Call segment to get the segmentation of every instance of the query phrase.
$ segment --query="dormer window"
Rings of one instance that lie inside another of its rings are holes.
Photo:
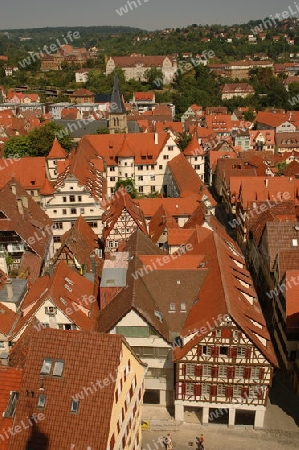
[[[76,413],[78,412],[79,404],[79,400],[77,400],[73,398],[71,404],[71,406],[70,410],[72,413]]]
[[[43,362],[43,364],[40,373],[42,375],[48,375],[50,374],[53,361],[52,359],[46,358],[45,358]]]
[[[19,396],[19,393],[16,391],[11,391],[10,394],[10,398],[6,409],[4,413],[3,414],[4,417],[9,418],[13,418],[15,414],[16,407],[16,403]]]

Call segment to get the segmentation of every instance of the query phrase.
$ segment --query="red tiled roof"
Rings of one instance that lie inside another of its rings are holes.
[[[9,367],[0,366],[0,418],[1,436],[3,436],[0,440],[0,450],[8,450],[9,443],[9,439],[6,439],[4,432],[5,430],[9,437],[9,433],[8,429],[13,426],[14,418],[7,418],[3,417],[3,413],[4,413],[8,405],[11,391],[19,392],[23,373],[23,370]]]
[[[20,270],[19,268],[20,275],[18,275],[22,278],[27,278],[31,285],[32,284],[37,280],[40,275],[42,264],[42,262],[41,257],[31,252],[25,251],[22,256],[20,264]]]
[[[169,58],[172,63],[172,57],[170,56],[147,56],[137,55],[133,55],[131,56],[123,56],[111,57],[117,67],[133,67],[140,63],[144,66],[149,67],[160,67],[164,64],[163,63],[166,58]]]
[[[187,147],[183,152],[185,156],[199,156],[199,155],[203,156],[205,153],[203,149],[198,142],[198,138],[195,133],[192,137],[192,139]]]
[[[82,331],[90,331],[94,325],[98,310],[97,302],[87,300],[83,300],[92,296],[97,300],[97,293],[94,292],[96,285],[70,268],[64,261],[60,261],[51,277],[47,276],[40,277],[31,287],[25,297],[21,307],[23,315],[22,319],[14,330],[16,336],[33,319],[40,308],[43,307],[44,302],[49,299],[69,320],[77,325]]]
[[[287,334],[298,335],[299,331],[299,308],[298,304],[299,290],[299,285],[297,282],[296,284],[291,280],[294,279],[299,280],[299,270],[288,270],[286,273],[286,279],[285,277],[286,287],[286,326]]]
[[[119,372],[123,346],[123,338],[118,335],[44,329],[34,335],[31,340],[23,375],[14,423],[19,424],[34,412],[42,412],[37,407],[39,393],[43,392],[46,396],[46,403],[43,411],[44,419],[39,421],[35,427],[28,426],[19,433],[14,433],[10,441],[9,450],[25,450],[30,440],[32,449],[37,450],[45,449],[49,450],[68,449],[85,449],[89,447],[93,449],[106,450],[109,445],[110,423],[116,388],[116,379],[115,374]],[[45,358],[64,361],[62,377],[45,376],[43,380],[44,390],[40,391],[41,382],[40,373],[43,362]],[[109,382],[103,389],[96,387],[90,396],[85,394],[84,387],[108,378]],[[83,397],[80,401],[78,411],[75,415],[70,412],[72,397],[82,393]],[[26,391],[34,392],[34,397],[26,395]]]
[[[168,212],[162,204],[156,212],[150,221],[148,225],[149,235],[153,242],[157,242],[166,228],[169,233],[169,229],[178,229],[179,227],[176,221]]]
[[[167,165],[171,172],[173,178],[180,192],[180,196],[186,196],[192,194],[199,194],[204,185],[200,178],[185,157],[183,153],[182,153],[177,156],[167,163]]]
[[[0,230],[5,231],[15,231],[33,251],[43,259],[48,249],[48,246],[51,239],[52,233],[51,229],[52,221],[36,202],[33,200],[21,186],[18,181],[12,179],[0,192],[0,210],[4,213],[7,218],[0,220]],[[15,188],[16,194],[12,193]]]
[[[154,92],[134,92],[133,96],[134,94],[135,101],[153,101],[154,97]]]
[[[5,305],[4,303],[0,303],[0,334],[2,334],[8,337],[10,334],[14,326],[18,319],[18,315],[6,306]]]
[[[113,199],[109,202],[105,212],[103,213],[102,220],[104,225],[103,234],[104,241],[107,238],[117,221],[123,211],[126,210],[130,214],[137,226],[143,233],[147,235],[147,229],[143,213],[139,206],[137,201],[133,200],[126,190],[121,186],[120,186],[118,190],[114,195]]]
[[[162,205],[168,212],[172,217],[187,216],[187,217],[191,216],[198,206],[198,196],[195,195],[182,198],[142,198],[137,200],[138,203],[144,214],[145,218],[152,218],[160,207]]]
[[[55,138],[51,149],[47,157],[47,159],[64,159],[67,157],[67,153],[66,152],[63,148],[59,142],[57,138]]]
[[[55,264],[59,261],[61,256],[66,252],[69,259],[73,260],[74,257],[80,265],[84,265],[87,271],[92,271],[91,260],[91,255],[94,254],[95,249],[99,248],[98,236],[94,232],[83,217],[80,215],[73,227],[64,234],[61,239],[61,243],[60,247],[55,254],[53,258],[53,263]]]
[[[185,322],[181,335],[186,336],[193,334],[194,329],[199,330],[208,323],[213,323],[213,318],[228,314],[265,357],[269,361],[276,366],[277,362],[263,315],[255,292],[250,274],[247,270],[244,257],[237,247],[224,231],[220,235],[217,227],[213,232],[213,225],[216,219],[211,222],[212,229],[198,227],[189,241],[192,245],[191,254],[198,254],[205,255],[205,268],[207,275],[200,290],[199,299],[194,304]],[[174,360],[178,360],[194,346],[203,339],[204,335],[198,334],[182,348],[174,349]],[[260,337],[266,341],[265,345],[261,342]]]
[[[34,189],[40,189],[44,185],[46,177],[46,161],[45,157],[24,157],[19,159],[3,159],[1,163],[0,182],[0,188],[3,188],[7,183],[13,177],[20,183],[23,188],[27,190]]]

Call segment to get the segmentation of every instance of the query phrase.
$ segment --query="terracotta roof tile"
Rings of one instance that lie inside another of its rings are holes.
[[[47,157],[47,159],[65,159],[67,155],[66,151],[63,148],[59,142],[57,138],[55,138],[51,149]]]
[[[121,336],[86,332],[45,329],[35,333],[31,340],[20,389],[15,418],[15,423],[19,423],[34,412],[38,413],[42,410],[37,408],[38,396],[42,392],[46,395],[46,402],[45,407],[42,411],[46,418],[37,422],[36,427],[29,427],[14,435],[11,439],[9,446],[9,450],[25,450],[30,440],[32,449],[39,450],[46,446],[48,450],[68,449],[73,448],[83,449],[88,447],[100,450],[107,450],[115,388],[116,378],[112,374],[116,374],[119,368],[121,358],[123,341]],[[40,390],[41,383],[40,372],[45,358],[64,361],[62,376],[56,377],[49,375],[43,377],[43,391]],[[98,388],[93,390],[92,395],[85,395],[83,388],[109,377],[110,383],[103,389]],[[70,412],[72,397],[82,393],[83,397],[80,401],[78,411],[75,415]],[[25,395],[27,391],[33,392],[34,396]]]
[[[13,391],[19,392],[20,388],[23,371],[19,369],[8,367],[0,366],[0,418],[1,436],[4,436],[0,440],[0,450],[8,450],[9,439],[5,439],[5,435],[3,431],[7,431],[6,432],[9,437],[9,433],[8,429],[13,425],[14,418],[7,418],[3,417],[3,413],[4,413],[8,405],[10,397],[10,392]]]

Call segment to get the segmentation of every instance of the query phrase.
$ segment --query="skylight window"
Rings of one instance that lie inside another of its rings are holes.
[[[54,366],[53,372],[53,376],[60,377],[61,377],[63,372],[64,366],[64,361],[55,361]]]
[[[38,400],[38,402],[37,407],[40,408],[45,408],[46,399],[46,395],[44,394],[40,394]]]
[[[42,368],[41,369],[40,374],[47,375],[49,375],[51,371],[53,360],[48,358],[45,358],[43,362]]]
[[[9,418],[13,418],[15,414],[16,407],[16,403],[19,396],[19,393],[16,391],[11,391],[10,394],[10,398],[6,409],[3,415],[4,417]]]
[[[69,410],[73,413],[77,413],[78,412],[79,404],[79,400],[73,399],[72,399],[71,405],[71,409]]]

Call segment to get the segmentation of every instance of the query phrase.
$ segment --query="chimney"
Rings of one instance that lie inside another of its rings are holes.
[[[13,297],[12,280],[8,278],[6,281],[6,283],[7,295],[8,299],[12,299]]]
[[[22,200],[23,199],[19,198],[17,199],[17,203],[18,209],[20,214],[23,215],[24,213],[23,205]]]
[[[111,252],[109,250],[105,250],[104,255],[104,259],[106,260],[110,260],[111,258]]]
[[[20,198],[22,198],[22,203],[24,207],[28,209],[28,197],[24,195]]]
[[[159,136],[157,132],[155,132],[154,137],[156,146],[157,144],[158,146],[159,140]]]

